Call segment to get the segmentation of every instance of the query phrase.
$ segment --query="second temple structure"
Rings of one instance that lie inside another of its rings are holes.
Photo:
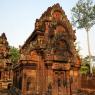
[[[72,29],[72,26],[67,18],[64,11],[62,9],[59,4],[56,4],[51,7],[48,8],[47,11],[44,12],[40,18],[36,20],[35,24],[35,28],[33,32],[29,37],[24,44],[20,49],[20,51],[21,55],[19,63],[15,66],[13,70],[14,72],[14,78],[13,82],[14,86],[20,90],[21,90],[22,94],[23,95],[72,95],[72,93],[75,89],[79,89],[80,85],[79,80],[80,73],[79,75],[80,63],[80,59],[75,48],[75,43],[74,43],[76,39],[75,32],[76,31]]]

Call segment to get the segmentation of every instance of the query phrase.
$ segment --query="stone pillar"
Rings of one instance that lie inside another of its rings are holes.
[[[43,87],[43,72],[42,67],[43,61],[41,61],[41,56],[39,56],[37,67],[37,95],[42,95]]]
[[[22,95],[26,95],[26,86],[27,88],[26,82],[26,78],[27,76],[25,70],[23,70],[22,75],[23,73],[22,84]]]
[[[45,73],[44,77],[45,75],[45,93],[47,93],[48,89],[48,69],[45,65],[45,70],[44,75]]]
[[[68,70],[67,73],[67,77],[68,89],[68,94],[66,95],[72,95],[72,80],[73,76],[70,75],[70,70]]]
[[[46,74],[45,69],[45,65],[43,60],[41,60],[41,64],[42,76],[41,75],[42,80],[41,78],[42,84],[42,94],[44,95],[46,91]]]

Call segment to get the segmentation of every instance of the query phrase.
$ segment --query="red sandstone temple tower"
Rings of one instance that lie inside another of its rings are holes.
[[[72,93],[74,90],[79,88],[79,76],[80,60],[76,51],[74,43],[76,39],[75,35],[75,31],[73,30],[71,25],[66,16],[65,13],[59,5],[60,4],[56,4],[51,7],[48,8],[47,11],[44,12],[40,18],[41,19],[37,19],[35,23],[35,28],[33,32],[23,45],[20,50],[21,54],[21,57],[18,65],[14,67],[14,86],[20,89],[22,93],[22,95],[72,95]]]
[[[0,37],[0,89],[4,89],[8,87],[9,84],[12,84],[12,65],[10,60],[9,49],[10,49],[9,46],[5,33],[2,33]]]

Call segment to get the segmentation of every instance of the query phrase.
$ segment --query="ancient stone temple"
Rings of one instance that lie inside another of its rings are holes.
[[[47,11],[44,12],[40,18],[36,20],[35,24],[35,28],[33,32],[29,37],[21,48],[20,51],[21,55],[19,63],[14,67],[14,86],[20,89],[22,93],[22,95],[72,95],[72,92],[75,90],[79,89],[79,73],[80,63],[80,59],[76,51],[74,43],[76,39],[75,32],[72,28],[72,27],[65,13],[62,9],[59,4],[52,5],[54,6],[48,8]]]
[[[9,47],[7,39],[5,33],[2,33],[0,37],[0,89],[2,89],[7,88],[10,83],[12,83],[12,73],[11,66],[11,62],[9,58]]]

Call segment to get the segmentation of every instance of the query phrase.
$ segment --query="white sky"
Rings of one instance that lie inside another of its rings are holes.
[[[34,24],[36,19],[40,17],[41,15],[48,7],[53,5],[54,4],[59,3],[62,7],[66,14],[69,20],[71,20],[71,8],[75,5],[78,0],[0,0],[0,36],[2,32],[5,32],[10,45],[13,46],[18,47],[19,45],[23,45],[23,44],[25,41],[27,39],[34,29]],[[79,45],[81,49],[80,54],[84,56],[86,56],[88,54],[87,47],[86,38],[86,34],[85,30],[81,29],[82,30],[77,30],[76,33],[77,38],[77,42],[79,42]],[[94,55],[95,55],[95,26],[91,29],[90,34],[90,40],[91,54]],[[94,1],[95,3],[95,0],[93,0]]]

